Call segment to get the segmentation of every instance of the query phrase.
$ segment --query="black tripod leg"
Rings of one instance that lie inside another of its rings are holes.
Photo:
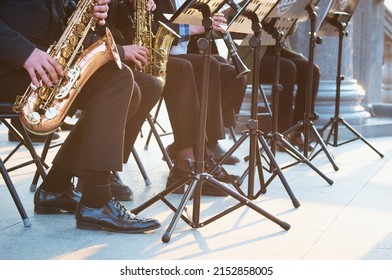
[[[335,118],[331,118],[329,122],[328,122],[322,127],[321,131],[324,135],[325,130],[326,132],[329,126],[330,127],[330,131],[329,129],[327,137],[325,137],[325,143],[329,144],[336,147],[337,145],[337,143],[333,143],[331,144],[330,140],[336,129],[336,125],[338,124],[337,120]]]
[[[382,154],[369,143],[362,135],[358,132],[348,123],[343,119],[341,119],[342,124],[347,127],[350,131],[366,144],[382,158],[385,156]]]
[[[252,209],[270,220],[281,226],[284,230],[289,230],[291,226],[287,223],[282,221],[264,210],[247,198],[233,191],[225,186],[220,182],[214,178],[212,177],[207,177],[206,179],[209,183],[210,184],[216,188],[232,197],[248,207]]]
[[[166,204],[166,200],[163,198],[167,195],[180,188],[181,187],[183,187],[191,181],[193,175],[191,173],[190,175],[185,177],[174,184],[166,188],[158,194],[154,196],[150,199],[145,202],[141,205],[131,210],[132,213],[137,214],[160,200],[164,201]]]
[[[167,229],[165,233],[162,237],[162,241],[165,243],[169,242],[174,229],[180,218],[185,209],[187,204],[197,185],[201,186],[202,182],[202,180],[198,177],[193,181],[187,189],[178,207],[176,212]]]
[[[312,132],[316,143],[315,148],[319,145],[321,146],[320,150],[314,153],[308,157],[307,154],[304,153],[305,158],[309,159],[310,161],[313,159],[322,151],[325,153],[328,159],[332,165],[335,171],[339,170],[339,168],[335,162],[325,143],[326,142],[328,143],[328,141],[331,135],[331,129],[329,136],[325,142],[313,124],[312,124],[307,128],[310,130],[309,133]],[[294,126],[284,132],[283,135],[288,135],[294,131],[302,129],[306,124],[303,122],[299,122]],[[304,145],[308,145],[310,144],[306,142],[307,138]],[[330,122],[327,124],[330,125]]]
[[[298,208],[300,205],[299,201],[296,198],[288,184],[288,183],[283,174],[282,171],[276,161],[267,143],[264,138],[259,135],[258,138],[263,148],[269,159],[272,166],[275,167],[276,172],[278,175],[283,185],[290,197],[295,208]]]
[[[314,126],[311,126],[311,129],[313,133],[316,137],[318,141],[317,142],[319,145],[320,143],[321,148],[324,152],[331,163],[335,171],[338,171],[339,169],[339,168],[336,164],[333,158],[326,145],[321,136],[317,130]]]
[[[301,153],[286,140],[286,139],[282,137],[278,140],[281,141],[278,143],[283,143],[283,144],[287,150],[288,149],[291,153],[295,154],[296,157],[300,159],[300,161],[305,163],[310,167],[326,181],[331,185],[333,184],[333,181],[326,176],[317,168]]]

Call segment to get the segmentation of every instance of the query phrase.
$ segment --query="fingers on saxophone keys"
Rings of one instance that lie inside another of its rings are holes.
[[[35,70],[37,78],[38,77],[40,77],[40,78],[46,87],[51,87],[53,84],[49,77],[47,73],[43,68],[40,68]],[[34,80],[33,83],[35,84]]]

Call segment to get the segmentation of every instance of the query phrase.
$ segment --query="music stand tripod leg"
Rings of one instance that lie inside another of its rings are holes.
[[[316,22],[317,18],[317,14],[314,8],[310,4],[306,7],[309,17],[310,21],[309,44],[308,67],[307,76],[308,81],[307,88],[305,103],[305,107],[304,120],[299,122],[289,129],[284,132],[283,135],[288,135],[293,132],[301,129],[304,133],[304,143],[303,154],[305,158],[310,160],[314,158],[320,151],[323,151],[332,165],[335,171],[339,169],[327,147],[324,141],[318,132],[313,122],[312,117],[313,111],[312,113],[313,93],[312,91],[313,87],[313,77],[314,55],[314,49],[317,44],[321,43],[321,39],[315,37]],[[312,131],[314,138],[313,138],[316,142],[316,147],[319,143],[322,149],[309,158],[310,135]],[[305,162],[320,175],[329,183],[334,183],[329,179],[322,173],[313,166],[310,166],[306,160],[301,156],[299,158],[300,162]]]
[[[249,199],[231,190],[224,184],[216,180],[209,174],[204,172],[204,160],[205,138],[206,138],[205,131],[207,112],[208,82],[209,74],[210,45],[212,26],[211,12],[202,5],[203,19],[202,23],[205,29],[206,38],[199,39],[198,44],[199,49],[203,51],[203,61],[204,65],[203,84],[200,106],[198,140],[196,150],[196,163],[195,170],[192,175],[171,186],[138,208],[131,210],[132,213],[137,213],[161,199],[167,194],[180,187],[191,179],[189,186],[185,192],[183,197],[167,230],[162,237],[162,241],[166,243],[170,241],[174,228],[181,217],[192,194],[193,194],[193,209],[192,222],[187,222],[194,228],[202,227],[204,223],[200,223],[200,203],[203,183],[208,182],[211,186],[220,190],[240,201],[242,206],[248,206],[279,225],[286,230],[290,228],[289,224],[278,219],[262,209],[255,204],[250,202]],[[217,215],[220,217],[223,215]]]
[[[268,134],[268,138],[270,139],[271,151],[265,147],[266,143],[263,143],[263,147],[269,158],[271,163],[270,167],[270,171],[276,173],[279,177],[292,200],[295,207],[299,207],[300,206],[299,202],[295,199],[294,195],[289,187],[287,182],[284,177],[282,172],[277,163],[274,157],[276,151],[277,145],[282,146],[282,142],[286,145],[282,148],[290,154],[294,154],[319,174],[323,174],[291,145],[286,141],[282,135],[277,131],[278,123],[279,97],[282,90],[282,86],[279,82],[280,78],[280,57],[282,42],[283,33],[274,26],[276,22],[273,20],[270,22],[263,24],[264,28],[275,40],[275,76],[274,83],[272,87],[272,106],[273,110],[272,119],[272,126],[271,133]],[[261,188],[261,193],[266,192],[267,184]],[[323,175],[323,177],[329,183],[333,182]]]
[[[252,90],[251,113],[251,117],[247,122],[248,131],[247,135],[244,134],[240,139],[240,143],[236,143],[226,154],[224,158],[215,165],[224,168],[219,165],[237,149],[244,140],[243,137],[249,137],[249,164],[243,175],[241,177],[241,183],[245,176],[248,176],[248,192],[247,197],[250,199],[256,199],[261,193],[265,193],[266,187],[267,187],[263,179],[263,176],[259,176],[260,182],[260,191],[255,195],[254,181],[255,171],[257,166],[260,175],[262,171],[260,152],[258,148],[258,143],[260,143],[266,152],[270,165],[270,171],[276,172],[289,195],[295,208],[301,205],[295,197],[286,180],[279,166],[274,157],[274,152],[271,152],[270,148],[266,143],[263,132],[258,130],[257,109],[258,98],[259,80],[260,43],[261,25],[258,20],[258,16],[254,16],[252,20],[252,30],[254,34],[249,41],[250,46],[253,51],[253,61]]]
[[[331,118],[330,122],[325,125],[322,130],[323,132],[331,124],[331,128],[329,132],[328,137],[326,142],[329,143],[329,139],[333,133],[333,146],[335,147],[351,142],[355,140],[361,140],[380,156],[382,158],[385,156],[372,146],[365,138],[343,119],[340,115],[340,106],[341,84],[342,80],[344,80],[344,77],[341,73],[342,56],[343,48],[343,38],[349,34],[346,30],[347,23],[341,22],[336,17],[335,24],[339,30],[338,57],[337,68],[336,85],[335,108],[335,114],[333,118]],[[338,132],[340,123],[342,124],[354,134],[357,138],[344,142],[338,144]]]

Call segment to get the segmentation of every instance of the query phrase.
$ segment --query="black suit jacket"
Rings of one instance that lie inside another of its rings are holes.
[[[52,22],[47,42],[37,41],[35,36],[31,32],[31,25],[35,23],[37,15],[42,14],[43,8],[46,4],[47,0],[31,1],[11,1],[5,0],[1,2],[0,17],[0,76],[12,70],[17,70],[21,68],[28,57],[36,47],[46,51],[50,44],[54,42],[61,34],[63,27],[63,20],[66,15],[66,7],[69,0],[57,0],[51,1],[50,11],[52,14]]]

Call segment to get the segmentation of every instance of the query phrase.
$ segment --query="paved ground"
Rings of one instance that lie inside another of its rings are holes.
[[[274,222],[248,207],[243,206],[205,226],[194,229],[181,220],[175,227],[169,243],[163,243],[161,239],[175,214],[160,200],[141,212],[141,216],[156,217],[162,224],[161,228],[148,234],[133,235],[81,230],[76,229],[73,215],[36,215],[33,211],[33,194],[29,189],[35,169],[31,166],[11,173],[15,185],[32,223],[32,227],[24,227],[17,210],[3,182],[0,182],[0,259],[24,260],[79,259],[102,260],[240,260],[251,259],[284,260],[361,260],[365,259],[392,260],[392,136],[367,139],[386,157],[382,158],[361,141],[357,141],[337,147],[327,146],[340,170],[335,171],[323,151],[311,163],[325,176],[334,182],[332,186],[306,164],[298,164],[283,170],[283,177],[302,206],[295,208],[279,176],[273,179],[266,193],[253,200],[255,205],[292,226],[287,232]],[[135,200],[124,204],[132,210],[163,190],[168,172],[168,167],[161,159],[161,155],[155,140],[151,141],[148,150],[143,149],[147,133],[144,129],[144,137],[138,139],[137,148],[152,184],[146,185],[133,159],[125,167],[121,174],[123,181],[130,185],[135,192]],[[202,197],[200,216],[201,223],[237,203],[234,198]],[[0,154],[3,158],[12,145],[7,140],[7,130],[0,124]],[[243,161],[235,166],[223,165],[228,172],[241,175],[248,166],[247,162]],[[284,152],[277,152],[276,159],[281,167],[293,160]],[[249,154],[249,144],[246,140],[234,154],[242,158]],[[166,196],[175,206],[183,196],[173,194]],[[14,163],[26,159],[27,155],[24,150],[15,155]],[[232,140],[228,139],[221,143],[227,148],[232,147]],[[255,176],[255,190],[259,190],[260,180]],[[171,136],[164,136],[163,141],[167,144],[171,142]],[[243,191],[247,191],[248,176],[242,186]],[[191,201],[187,205],[190,214],[193,207]],[[269,173],[264,170],[263,175],[269,177]],[[55,152],[54,148],[50,153],[51,158]],[[39,151],[43,145],[36,145]],[[67,133],[62,132],[63,139]]]

